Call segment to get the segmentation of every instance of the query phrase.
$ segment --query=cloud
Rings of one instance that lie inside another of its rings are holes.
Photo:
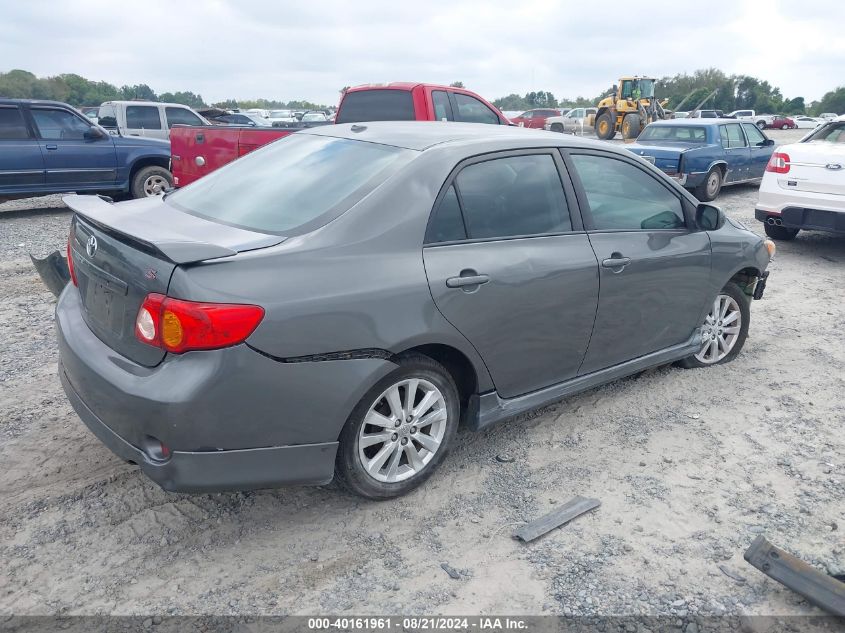
[[[840,1],[790,3],[738,1],[712,10],[697,3],[651,1],[646,5],[617,2],[530,0],[502,2],[467,0],[430,0],[424,3],[325,0],[315,3],[221,0],[177,3],[161,0],[82,11],[81,5],[36,1],[6,5],[0,29],[0,70],[23,68],[42,76],[70,72],[120,85],[146,83],[158,92],[188,90],[202,94],[207,101],[260,97],[336,103],[343,85],[406,80],[445,83],[457,80],[489,98],[535,90],[551,90],[557,97],[594,96],[624,74],[671,75],[708,67],[757,76],[781,88],[783,95],[817,99],[841,81],[841,69],[845,64],[845,39],[835,18]]]

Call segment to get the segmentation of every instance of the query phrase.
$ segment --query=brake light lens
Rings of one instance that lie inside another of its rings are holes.
[[[766,171],[771,173],[784,174],[790,172],[790,158],[788,154],[778,152],[772,153],[772,155],[766,167]]]
[[[75,270],[72,255],[72,241],[74,237],[74,233],[72,230],[68,238],[66,253],[67,257],[68,268],[71,280],[74,286],[78,286],[77,278],[75,274]]]
[[[139,341],[165,350],[172,353],[181,353],[193,350],[219,349],[241,343],[253,332],[263,318],[265,310],[259,306],[242,304],[224,304],[186,301],[152,293],[145,298],[136,318],[135,335]]]

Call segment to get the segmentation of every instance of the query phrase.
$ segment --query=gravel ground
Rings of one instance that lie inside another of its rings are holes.
[[[368,503],[328,487],[195,496],[166,493],[110,453],[85,429],[66,401],[57,379],[52,297],[41,284],[26,255],[64,248],[69,218],[56,197],[0,204],[0,545],[0,620],[4,614],[312,614],[316,613],[461,614],[669,615],[682,627],[689,618],[705,615],[813,615],[821,612],[742,561],[742,552],[759,533],[831,574],[845,572],[845,404],[845,333],[843,321],[845,237],[803,232],[793,243],[780,244],[765,298],[754,304],[750,334],[743,353],[729,365],[698,371],[664,367],[574,397],[478,434],[460,432],[452,455],[425,486],[400,500]],[[529,545],[511,539],[512,530],[577,494],[599,498],[603,506]],[[756,188],[741,186],[725,190],[717,202],[731,215],[758,232],[763,227],[752,219]],[[776,139],[792,139],[801,134],[774,132]]]

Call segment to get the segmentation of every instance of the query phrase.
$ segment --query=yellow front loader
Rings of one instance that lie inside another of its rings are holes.
[[[647,124],[659,119],[668,118],[664,107],[668,101],[659,102],[654,95],[656,80],[652,78],[634,76],[620,78],[614,93],[606,97],[599,102],[594,124],[597,137],[604,140],[612,139],[619,130],[624,139],[636,139]]]

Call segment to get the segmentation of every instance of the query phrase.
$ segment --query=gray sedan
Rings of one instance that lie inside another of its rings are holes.
[[[276,141],[165,197],[114,204],[95,196],[70,196],[65,199],[74,212],[68,248],[73,280],[60,297],[56,313],[62,386],[87,427],[121,458],[133,462],[166,490],[195,491],[260,488],[292,483],[324,484],[336,477],[352,491],[375,500],[403,494],[427,479],[446,456],[460,423],[473,431],[581,391],[665,363],[701,368],[732,360],[740,351],[748,333],[751,299],[762,296],[773,245],[693,197],[639,157],[603,143],[520,128],[451,123],[389,122],[318,127]]]

